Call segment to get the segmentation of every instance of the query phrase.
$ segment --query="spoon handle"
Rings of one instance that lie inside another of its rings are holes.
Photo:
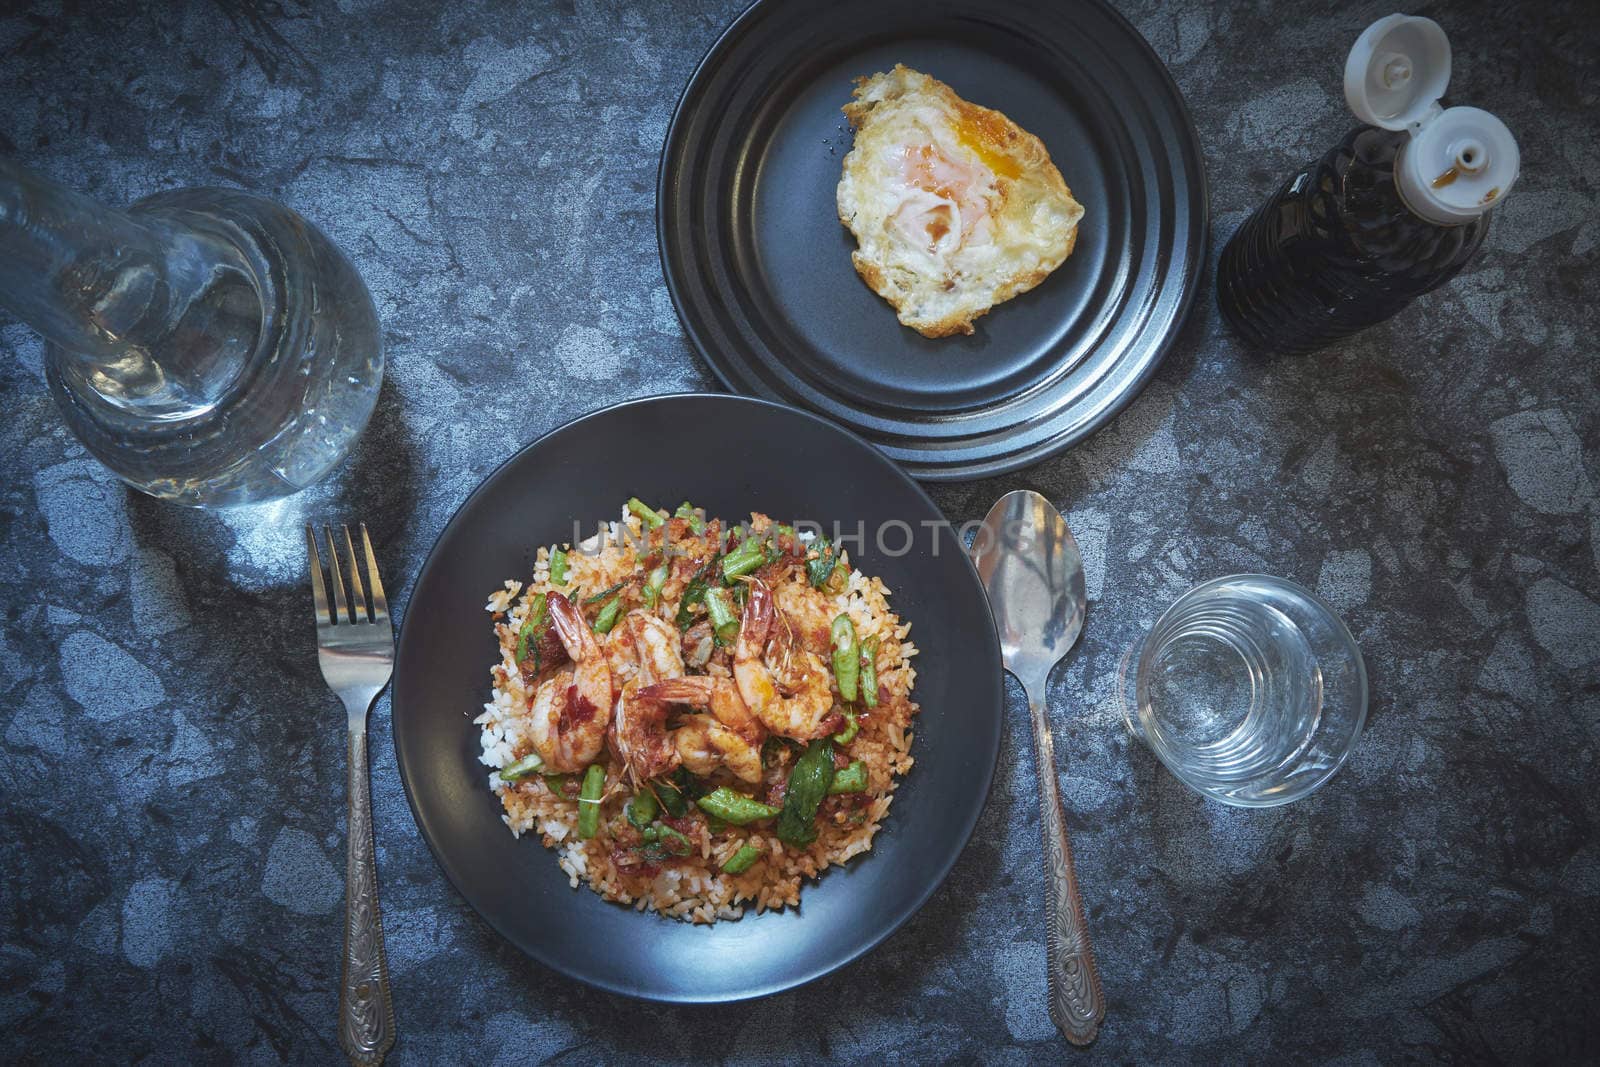
[[[1052,733],[1044,702],[1029,693],[1030,713],[1036,749],[1042,832],[1046,858],[1047,958],[1050,1015],[1060,1031],[1074,1045],[1087,1045],[1095,1039],[1106,1009],[1077,880],[1056,773]]]

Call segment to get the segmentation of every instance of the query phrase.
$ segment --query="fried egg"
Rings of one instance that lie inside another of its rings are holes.
[[[939,80],[898,64],[892,71],[858,79],[853,101],[842,108],[855,130],[854,146],[845,158],[836,197],[839,216],[858,241],[851,260],[865,283],[894,307],[901,323],[930,338],[974,333],[973,320],[1005,301],[1038,285],[1070,256],[1084,209],[1073,197],[1042,142],[998,111],[969,103]]]

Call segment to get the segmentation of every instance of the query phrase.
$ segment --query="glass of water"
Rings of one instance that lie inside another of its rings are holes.
[[[1266,575],[1244,574],[1215,579],[1196,587],[1173,604],[1123,659],[1119,691],[1126,724],[1180,780],[1200,792],[1230,805],[1270,807],[1302,798],[1325,783],[1345,763],[1363,726],[1367,708],[1367,677],[1359,648],[1333,609],[1313,593],[1291,582]]]

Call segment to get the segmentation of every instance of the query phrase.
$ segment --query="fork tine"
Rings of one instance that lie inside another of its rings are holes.
[[[351,589],[351,608],[353,620],[357,622],[371,621],[360,576],[360,561],[355,551],[347,524],[343,524],[342,529],[346,546],[346,551],[349,562]]]
[[[316,539],[312,525],[308,522],[305,528],[308,551],[308,560],[314,599],[314,609],[318,626],[326,625],[330,622],[328,601]]]
[[[336,624],[343,621],[355,622],[354,618],[350,615],[344,592],[343,581],[336,548],[330,527],[325,526],[324,530],[330,557],[330,582],[333,592],[335,605],[334,620]]]
[[[375,622],[382,622],[388,619],[386,599],[374,553],[365,524],[359,523],[362,534],[372,598],[372,617]]]

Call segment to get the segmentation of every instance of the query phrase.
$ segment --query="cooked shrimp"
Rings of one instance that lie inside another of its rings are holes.
[[[686,663],[698,669],[704,668],[715,650],[714,630],[709,620],[704,618],[689,627],[682,635],[682,651]]]
[[[708,776],[720,766],[725,766],[741,780],[754,784],[761,782],[762,770],[759,746],[751,747],[739,735],[725,727],[708,713],[685,716],[681,726],[670,735],[681,764],[694,774]]]
[[[769,587],[760,582],[752,582],[735,647],[733,673],[746,707],[773,733],[803,741],[826,736],[835,731],[830,672],[821,659],[780,631],[781,614],[775,607]]]
[[[691,676],[664,681],[640,691],[641,698],[685,704],[710,710],[711,714],[688,716],[681,727],[670,735],[683,765],[695,774],[708,775],[719,766],[725,766],[740,779],[754,783],[760,782],[762,772],[760,750],[767,731],[745,706],[734,683],[727,679],[708,676]]]
[[[640,679],[645,685],[682,676],[685,672],[679,634],[673,625],[642,609],[631,612],[624,620],[633,640]]]
[[[680,765],[680,755],[666,729],[666,721],[669,709],[666,701],[640,695],[646,687],[638,678],[624,684],[617,703],[610,734],[613,749],[626,768],[634,785],[670,773]]]
[[[552,625],[574,666],[561,669],[537,687],[530,709],[531,735],[536,749],[551,772],[566,773],[583,770],[601,752],[612,716],[612,683],[610,670],[597,639],[576,607],[561,593],[551,593],[547,601]]]
[[[654,683],[683,676],[684,670],[677,631],[669,624],[645,611],[635,609],[617,627],[631,643],[636,671],[634,677],[621,687],[610,728],[610,741],[613,750],[622,761],[635,784],[671,772],[679,765],[678,755],[666,733],[667,706],[663,701],[640,696],[640,690]]]

